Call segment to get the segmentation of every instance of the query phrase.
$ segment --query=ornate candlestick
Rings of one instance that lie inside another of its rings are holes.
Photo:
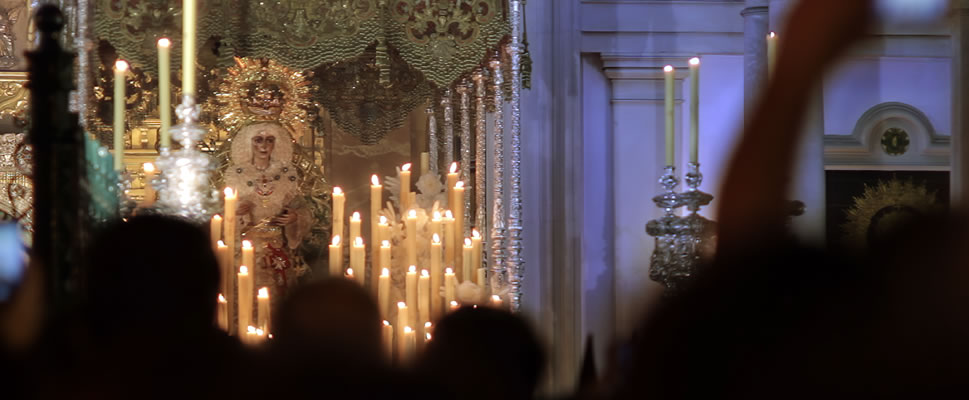
[[[655,196],[653,200],[659,208],[664,209],[664,215],[658,219],[649,221],[646,226],[646,232],[651,236],[655,237],[655,247],[651,257],[649,275],[650,279],[661,283],[668,288],[671,286],[671,277],[677,268],[676,238],[681,226],[681,218],[677,217],[674,210],[683,205],[680,198],[675,189],[679,182],[675,175],[675,166],[665,166],[665,172],[660,179],[659,182],[665,190],[662,194]]]
[[[496,54],[490,62],[492,70],[492,83],[494,87],[495,118],[493,152],[492,171],[491,178],[494,183],[492,198],[492,222],[490,236],[491,240],[492,256],[490,260],[490,274],[489,282],[493,292],[499,292],[504,289],[506,280],[505,274],[506,250],[506,220],[503,201],[504,197],[504,139],[503,116],[504,103],[502,91],[503,79],[501,68],[500,54]]]
[[[198,150],[196,144],[206,135],[206,129],[198,124],[200,108],[195,102],[194,96],[185,95],[182,102],[175,110],[180,123],[171,127],[172,138],[181,144],[181,149],[173,150],[162,148],[156,164],[161,169],[161,173],[155,183],[158,194],[158,207],[162,213],[183,217],[198,223],[206,223],[216,209],[217,190],[211,188],[210,179],[216,168],[211,158]]]

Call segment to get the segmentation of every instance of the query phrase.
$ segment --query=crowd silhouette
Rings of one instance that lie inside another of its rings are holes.
[[[608,399],[644,398],[667,399],[734,398],[757,399],[822,398],[951,398],[969,395],[969,245],[969,229],[963,215],[923,216],[874,243],[865,255],[802,247],[786,231],[785,199],[802,113],[811,88],[842,51],[857,43],[874,21],[871,0],[813,0],[799,2],[783,40],[798,51],[782,51],[776,74],[732,161],[722,196],[718,254],[695,283],[650,311],[631,341],[616,343],[600,373],[588,363],[571,398]],[[381,350],[379,311],[367,292],[345,278],[308,283],[289,295],[273,313],[274,339],[259,347],[245,346],[214,326],[215,300],[219,279],[217,263],[204,232],[185,221],[145,215],[105,227],[87,254],[84,304],[77,312],[44,315],[31,295],[44,268],[33,265],[15,297],[0,305],[0,398],[125,398],[348,398],[535,399],[546,365],[547,352],[525,318],[497,309],[468,307],[450,313],[435,326],[434,338],[411,364],[401,367],[386,359]]]

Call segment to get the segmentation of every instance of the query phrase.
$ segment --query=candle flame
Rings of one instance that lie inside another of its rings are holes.
[[[391,245],[390,241],[386,240],[383,240],[381,244],[381,247],[386,248],[390,248],[391,246]]]
[[[426,321],[424,325],[425,329],[431,328],[432,324],[430,321]]]
[[[770,32],[768,36],[771,38],[775,38],[777,36],[775,32],[771,31],[773,32]]]
[[[402,171],[410,171],[412,164],[410,163],[406,163],[402,165],[401,168]]]
[[[356,237],[355,240],[354,245],[357,247],[362,247],[364,244],[362,237]]]
[[[152,173],[155,172],[155,167],[153,163],[148,162],[143,164],[143,168],[144,172],[148,173]]]
[[[432,336],[431,337],[431,333],[427,333],[425,334],[426,340],[426,341],[430,341]]]
[[[247,327],[247,333],[251,333],[255,334],[256,333],[256,329],[255,327],[250,325],[250,326]]]
[[[472,242],[470,238],[464,238],[464,246],[469,248],[472,247]]]
[[[456,173],[458,168],[458,162],[452,162],[451,166],[450,167],[449,172],[452,174]]]
[[[499,303],[502,301],[500,296],[498,295],[492,295],[491,298],[492,301],[498,303]]]
[[[407,308],[406,307],[406,303],[404,302],[398,302],[397,305],[399,309]]]
[[[115,66],[116,70],[121,71],[125,71],[129,68],[129,64],[125,61],[120,59],[116,61]]]
[[[445,213],[445,217],[448,218],[453,219],[454,217],[452,212],[450,211],[452,210],[446,210]]]
[[[226,199],[234,199],[236,196],[236,191],[229,187],[226,187],[223,192]]]
[[[212,218],[213,220],[218,221],[220,222],[222,219],[221,215],[217,214],[214,214]]]
[[[436,244],[440,244],[441,243],[441,239],[439,235],[436,233],[434,233],[432,237],[432,243]]]
[[[408,272],[411,273],[411,272],[416,273],[416,266],[412,265],[410,266],[409,267]]]
[[[664,72],[672,72],[674,71],[674,67],[670,65],[666,65],[664,68]]]
[[[459,304],[458,303],[457,301],[451,301],[450,303],[450,307],[453,308],[457,308]]]
[[[432,219],[435,220],[440,220],[442,217],[442,215],[440,211],[436,210],[434,212],[433,210]]]
[[[382,214],[379,218],[379,222],[377,222],[381,225],[388,225],[389,223],[389,221],[387,217],[383,215]]]
[[[248,267],[246,266],[240,266],[239,274],[242,275],[248,275]]]
[[[384,276],[389,277],[390,273],[388,268],[383,268],[381,272],[381,276]]]
[[[480,233],[476,228],[472,228],[472,237],[476,239],[480,239],[481,237]]]
[[[265,332],[261,329],[257,328],[255,331],[255,333],[259,336],[263,336]]]
[[[227,301],[223,294],[219,293],[218,298],[218,302],[221,303],[227,303]]]
[[[263,287],[258,290],[258,293],[257,298],[263,299],[262,298],[268,299],[269,297],[269,292],[267,287]]]
[[[386,320],[383,320],[382,322],[384,326],[391,326],[390,322]]]
[[[338,187],[333,187],[332,194],[335,195],[343,195],[343,191],[342,188]]]
[[[379,178],[375,173],[373,176],[372,174],[371,181],[373,186],[379,186],[380,184]]]
[[[334,235],[331,242],[332,246],[336,246],[340,244],[341,240],[341,239],[340,235]]]
[[[458,188],[463,189],[465,185],[463,181],[459,181],[455,184],[455,188],[458,189]]]
[[[171,42],[170,39],[166,38],[160,38],[157,42],[157,46],[160,47],[167,48],[171,46]]]
[[[361,214],[357,211],[356,211],[352,214],[351,219],[352,220],[361,220]]]
[[[429,277],[429,271],[426,269],[422,269],[421,272],[421,276],[424,277]]]
[[[449,267],[445,269],[445,274],[454,274],[454,272],[452,268]]]
[[[252,249],[252,245],[251,241],[247,240],[243,240],[242,243],[242,249],[245,250]]]
[[[413,333],[413,329],[411,327],[407,326],[406,326],[403,328],[403,332],[406,334]]]
[[[227,248],[227,247],[223,240],[219,240],[217,243],[217,247],[220,248]]]
[[[408,218],[415,218],[417,217],[417,213],[416,210],[412,209],[408,212]]]
[[[694,57],[689,60],[690,65],[698,65],[700,64],[700,60],[698,57]]]
[[[351,268],[347,268],[346,273],[347,276],[349,277],[353,277],[353,269]]]

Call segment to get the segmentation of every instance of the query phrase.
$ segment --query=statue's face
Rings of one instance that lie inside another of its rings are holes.
[[[252,152],[255,159],[262,160],[269,160],[273,151],[276,139],[275,134],[267,130],[262,130],[252,138],[252,145],[253,147]]]

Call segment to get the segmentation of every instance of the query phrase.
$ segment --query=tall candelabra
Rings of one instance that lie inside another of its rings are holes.
[[[200,107],[195,103],[194,96],[185,95],[181,104],[175,108],[180,124],[171,127],[172,138],[181,144],[181,148],[177,150],[162,148],[156,164],[161,170],[160,176],[154,183],[158,192],[158,207],[160,212],[185,218],[198,223],[206,223],[216,209],[217,191],[211,187],[210,180],[215,170],[215,164],[209,156],[199,151],[196,145],[205,135],[206,129],[199,124]]]

